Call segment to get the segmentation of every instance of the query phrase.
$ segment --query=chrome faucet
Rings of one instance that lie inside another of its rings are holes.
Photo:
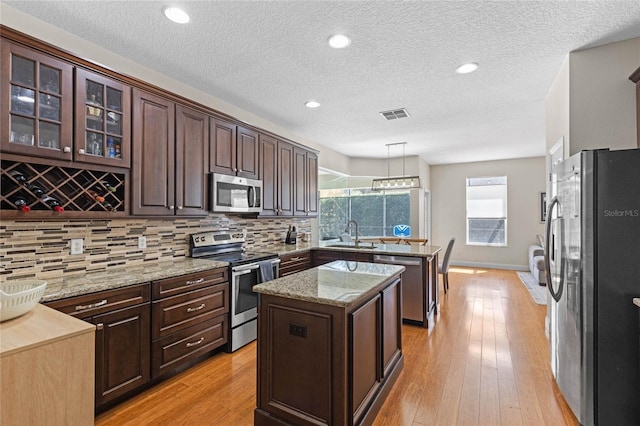
[[[355,226],[355,240],[356,246],[358,243],[358,225],[356,221],[354,220],[349,220],[344,231],[345,233],[349,233],[351,224],[354,224]]]

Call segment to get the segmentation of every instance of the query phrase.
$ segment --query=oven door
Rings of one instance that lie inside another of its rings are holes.
[[[258,295],[253,291],[253,287],[261,282],[260,277],[259,263],[252,263],[231,268],[231,327],[233,328],[257,318],[257,311]],[[274,278],[277,278],[280,260],[275,258],[272,262],[274,270]]]

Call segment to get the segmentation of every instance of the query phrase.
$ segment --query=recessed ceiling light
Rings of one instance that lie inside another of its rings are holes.
[[[165,7],[163,10],[164,15],[170,20],[176,23],[184,24],[189,22],[190,18],[188,14],[183,10],[177,7]]]
[[[315,101],[309,101],[305,103],[305,106],[309,108],[316,108],[320,106],[321,104],[319,102]]]
[[[351,42],[351,39],[345,35],[341,34],[336,34],[331,36],[328,40],[329,45],[333,48],[338,49],[344,48],[348,46]]]
[[[455,71],[460,74],[465,74],[470,73],[476,71],[479,67],[478,63],[470,62],[472,63],[468,63],[458,66]]]

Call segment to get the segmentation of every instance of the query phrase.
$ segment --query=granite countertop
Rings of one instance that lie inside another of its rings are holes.
[[[254,291],[259,293],[292,299],[342,307],[347,307],[362,300],[376,288],[390,278],[403,272],[406,268],[398,265],[365,263],[359,262],[335,261],[333,262],[254,286]]]
[[[326,250],[345,251],[369,253],[384,255],[390,255],[416,257],[432,257],[441,250],[441,246],[429,245],[424,245],[384,244],[371,243],[367,242],[362,242],[358,244],[358,248],[355,248],[356,243],[338,242],[331,242],[329,243],[320,243],[319,248]]]
[[[271,244],[263,246],[260,246],[259,251],[276,253],[280,256],[310,250],[316,247],[309,242],[298,241],[296,244],[289,244],[279,243],[275,242]]]
[[[219,267],[227,267],[229,263],[205,259],[198,259],[187,257],[182,257],[171,261],[156,262],[144,265],[113,268],[109,268],[105,271],[95,272],[89,272],[85,274],[53,279],[47,279],[47,287],[41,302],[45,302],[107,290],[188,274],[213,269]]]
[[[58,278],[47,278],[47,287],[41,302],[45,302],[138,284],[213,269],[219,267],[227,267],[229,263],[204,259],[199,259],[188,257],[183,257],[170,261],[155,262],[138,266],[120,267],[114,267],[104,271],[94,272]],[[352,251],[389,255],[396,255],[422,257],[431,257],[442,249],[438,246],[429,245],[425,246],[389,244],[376,244],[372,247],[354,249],[354,243],[320,243],[320,245],[300,241],[294,245],[289,245],[282,243],[275,243],[260,247],[260,251],[276,253],[280,256],[319,248],[328,250],[341,251]],[[365,245],[370,245],[370,243],[360,243],[360,246]]]
[[[640,298],[635,298],[634,297],[633,302],[636,306],[640,307]]]

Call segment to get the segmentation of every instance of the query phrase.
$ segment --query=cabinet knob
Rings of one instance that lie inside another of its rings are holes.
[[[238,172],[242,173],[244,171],[242,169],[238,169]]]
[[[72,152],[71,151],[71,148],[67,146],[63,147],[63,152],[68,153]]]
[[[99,330],[103,330],[104,326],[104,324],[103,323],[100,323],[96,324],[96,329]]]
[[[236,172],[239,170],[236,168],[231,169],[235,172]]]
[[[170,206],[168,206],[169,211],[170,210],[173,210],[174,208],[174,206],[172,205]]]
[[[183,206],[178,206],[178,210],[182,210],[183,208]]]
[[[78,154],[84,155],[85,154],[85,150],[83,149],[79,149],[78,152]],[[66,153],[66,150],[65,151]]]

